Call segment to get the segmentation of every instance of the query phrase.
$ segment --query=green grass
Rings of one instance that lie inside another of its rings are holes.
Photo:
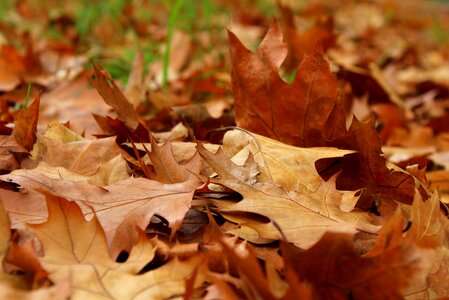
[[[447,28],[444,28],[440,19],[435,17],[432,21],[432,25],[429,30],[430,35],[437,43],[442,44],[446,44],[449,42],[449,38]]]
[[[30,93],[31,91],[31,83],[29,83],[28,86],[27,91],[25,104],[25,108],[29,107],[28,106]]]
[[[126,0],[111,0],[107,1],[83,0],[80,2],[80,6],[76,12],[76,19],[75,21],[76,25],[76,29],[79,34],[81,38],[85,38],[88,34],[92,30],[95,23],[99,21],[103,15],[111,16],[111,19],[116,21],[121,13],[126,3]]]
[[[1,0],[0,3],[0,21],[3,21],[3,19],[5,15],[8,11],[12,10],[14,5],[14,1],[12,0]]]
[[[169,60],[170,58],[171,47],[170,46],[174,29],[183,5],[184,5],[185,0],[176,0],[175,4],[172,10],[172,12],[169,18],[167,28],[167,34],[166,41],[165,43],[166,47],[163,60],[163,81],[162,83],[163,87],[166,87],[168,82]]]

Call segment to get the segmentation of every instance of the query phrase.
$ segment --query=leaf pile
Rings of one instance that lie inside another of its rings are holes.
[[[29,299],[429,299],[449,297],[449,223],[448,216],[449,145],[448,42],[437,33],[449,23],[440,11],[438,28],[425,13],[417,20],[408,18],[426,8],[434,15],[437,9],[419,1],[370,3],[349,2],[343,6],[323,1],[297,7],[280,2],[274,5],[279,22],[242,2],[210,3],[216,14],[225,7],[234,13],[235,22],[228,30],[217,35],[200,27],[193,33],[164,23],[169,17],[162,4],[152,4],[163,12],[149,23],[137,12],[152,5],[143,1],[140,8],[131,3],[106,10],[97,23],[77,23],[80,13],[74,4],[61,4],[59,17],[33,6],[28,0],[14,7],[23,23],[7,16],[0,23],[0,87],[0,224],[0,298]],[[135,57],[128,62],[127,83],[115,81],[116,69],[105,61],[116,51],[123,54],[133,44]],[[58,39],[37,35],[25,21],[41,30],[64,34]],[[88,69],[86,47],[96,49],[99,60]],[[186,6],[185,21],[196,23],[187,16],[188,9],[206,15],[206,6]],[[165,49],[159,50],[147,47],[165,40]],[[254,52],[245,46],[261,40]],[[132,31],[136,40],[131,43],[126,37]],[[148,55],[160,58],[149,62]]]

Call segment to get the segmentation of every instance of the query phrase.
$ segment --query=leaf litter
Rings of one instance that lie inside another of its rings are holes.
[[[351,1],[344,5],[322,1],[311,1],[301,6],[285,2],[266,3],[278,21],[274,21],[261,4],[206,2],[199,4],[177,3],[184,26],[172,19],[167,33],[167,20],[173,17],[168,6],[146,1],[115,6],[106,4],[102,13],[95,8],[83,15],[77,3],[60,4],[52,14],[28,1],[9,7],[0,23],[0,155],[0,256],[2,263],[0,290],[1,298],[30,299],[430,299],[449,297],[448,193],[448,136],[447,73],[448,41],[442,33],[449,31],[448,6],[413,0],[405,5],[398,1],[363,3]],[[158,9],[161,13],[145,19],[141,11]],[[226,34],[225,27],[228,14],[234,15]],[[207,26],[193,15],[205,16]],[[92,68],[85,62],[93,58]]]

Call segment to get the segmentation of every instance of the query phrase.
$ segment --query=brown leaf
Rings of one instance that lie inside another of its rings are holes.
[[[10,227],[10,221],[7,214],[2,201],[0,201],[0,258],[2,259],[6,253],[11,234]]]
[[[0,298],[4,299],[27,300],[65,300],[71,297],[71,289],[69,281],[65,280],[51,287],[47,288],[43,288],[31,291],[27,291],[13,288],[7,285],[3,282],[0,282]]]
[[[91,83],[97,90],[107,104],[113,107],[119,119],[123,121],[129,128],[134,129],[138,126],[139,122],[139,117],[133,107],[128,101],[113,80],[107,71],[100,66],[94,63],[93,65],[94,69],[93,76],[90,80]]]
[[[297,281],[288,283],[281,278],[276,268],[271,260],[264,260],[265,264],[265,268],[261,267],[258,260],[259,256],[256,248],[244,242],[239,244],[234,240],[229,240],[224,236],[207,207],[209,220],[209,224],[206,229],[204,239],[204,245],[208,250],[209,262],[213,261],[218,253],[221,264],[225,259],[225,265],[228,270],[229,274],[221,274],[210,272],[209,277],[215,288],[227,297],[226,299],[238,299],[239,297],[233,289],[237,288],[241,293],[245,294],[246,299],[310,299],[310,292],[306,286],[302,283]],[[289,273],[288,280],[296,278]],[[237,273],[239,277],[232,277],[232,273]],[[295,283],[295,287],[290,285]]]
[[[160,182],[170,184],[179,183],[198,178],[202,165],[201,159],[198,153],[195,153],[185,164],[181,165],[175,160],[171,142],[167,141],[161,146],[157,145],[156,141],[153,136],[151,140],[151,150],[148,154],[154,167],[155,172],[151,176],[152,179]]]
[[[204,183],[196,179],[174,184],[165,184],[143,178],[129,178],[103,188],[82,182],[71,181],[58,178],[51,178],[39,173],[33,173],[22,170],[18,170],[8,175],[3,175],[2,180],[20,185],[22,193],[15,193],[4,189],[2,194],[6,209],[10,212],[13,222],[13,226],[18,227],[24,222],[30,222],[37,223],[46,220],[46,211],[43,196],[34,190],[42,190],[51,192],[77,202],[83,209],[85,215],[90,216],[95,212],[106,233],[109,243],[113,242],[112,253],[116,256],[122,249],[130,249],[136,239],[136,225],[143,230],[149,223],[153,215],[157,214],[166,219],[169,223],[172,230],[171,235],[174,236],[191,204],[192,198],[195,190]]]
[[[305,147],[310,146],[326,146],[326,139],[323,133],[328,119],[335,105],[337,97],[337,81],[335,77],[330,71],[329,65],[324,58],[321,50],[317,48],[309,56],[305,57],[292,84],[285,83],[279,76],[279,68],[287,53],[286,45],[282,43],[282,34],[278,24],[274,22],[255,53],[248,51],[233,33],[229,32],[231,62],[232,87],[235,100],[234,106],[237,125],[248,130],[292,145]]]
[[[278,5],[285,25],[284,31],[286,40],[289,48],[289,57],[287,57],[285,65],[286,65],[288,71],[295,71],[305,56],[313,52],[315,47],[319,44],[326,49],[332,46],[335,40],[335,37],[333,33],[332,19],[330,18],[324,22],[317,22],[315,19],[315,25],[302,31],[298,30],[294,19],[295,17],[291,7],[282,3],[281,1],[278,1]]]
[[[89,221],[85,220],[80,209],[75,203],[50,194],[46,194],[47,204],[49,211],[49,218],[46,223],[28,226],[39,239],[46,254],[41,260],[46,269],[50,272],[50,278],[57,283],[69,278],[73,286],[71,297],[75,299],[94,299],[100,297],[118,297],[122,299],[165,299],[184,293],[184,281],[189,277],[203,260],[201,254],[184,262],[174,259],[158,269],[138,275],[141,270],[154,258],[155,249],[143,232],[139,230],[139,238],[125,263],[118,263],[110,258],[105,235],[96,217]],[[202,283],[201,272],[194,283],[196,287]]]
[[[249,165],[254,163],[252,159],[247,161],[247,165],[237,166],[225,155],[220,150],[215,154],[208,151],[199,143],[197,149],[201,156],[218,174],[219,178],[211,179],[211,182],[225,186],[241,194],[244,199],[238,202],[222,201],[212,201],[227,218],[229,213],[241,212],[252,213],[268,217],[272,222],[276,222],[288,240],[303,248],[308,248],[318,241],[323,234],[329,230],[333,231],[354,232],[358,230],[372,233],[376,231],[376,226],[372,225],[368,215],[358,212],[345,213],[340,210],[340,205],[344,192],[340,192],[335,189],[335,177],[319,185],[316,190],[305,192],[290,191],[283,187],[276,185],[271,182],[248,182],[246,174]],[[250,222],[246,220],[241,223],[242,228],[232,231],[236,234],[247,226],[256,231],[261,238],[275,240],[281,238],[278,230],[272,223]]]
[[[16,114],[15,123],[15,127],[12,133],[12,135],[17,142],[24,148],[29,152],[36,140],[36,133],[39,113],[40,95],[26,108],[24,108]]]
[[[48,126],[46,130],[43,134],[38,136],[38,142],[33,146],[32,158],[22,162],[22,167],[32,169],[28,172],[38,173],[42,173],[49,177],[56,178],[63,178],[68,180],[83,181],[100,186],[105,186],[129,178],[127,162],[120,155],[125,154],[117,145],[114,138],[107,138],[89,141],[79,136],[63,125],[56,122],[51,122]]]
[[[292,268],[303,279],[313,285],[314,298],[321,299],[346,299],[350,298],[357,299],[404,299],[401,294],[413,277],[419,270],[419,257],[412,248],[406,247],[395,248],[373,257],[362,257],[354,248],[352,235],[340,233],[326,233],[318,243],[305,252],[299,251],[288,245],[284,244],[283,251],[287,269]]]
[[[231,71],[235,104],[236,121],[238,126],[253,132],[293,145],[303,147],[331,146],[361,152],[343,160],[343,173],[338,177],[337,185],[339,189],[354,190],[365,188],[359,203],[360,207],[369,209],[377,195],[411,204],[414,191],[413,177],[405,173],[391,172],[387,167],[381,149],[382,144],[374,128],[374,119],[367,123],[360,123],[356,118],[347,132],[346,128],[345,111],[342,107],[343,103],[337,96],[337,81],[318,47],[309,55],[305,57],[292,84],[285,83],[279,76],[279,68],[287,53],[286,47],[282,42],[282,34],[278,24],[274,23],[257,49],[255,53],[247,50],[233,33],[229,31],[231,61],[232,65]]]
[[[342,173],[338,176],[337,183],[338,189],[347,190],[356,190],[364,188],[366,189],[360,198],[358,205],[365,209],[369,209],[373,202],[379,200],[387,207],[393,203],[391,200],[409,204],[412,202],[415,191],[415,183],[414,178],[404,171],[395,170],[390,166],[387,167],[386,161],[382,154],[382,143],[374,128],[374,118],[368,121],[363,123],[354,118],[348,133],[341,137],[330,142],[330,145],[341,148],[358,150],[358,153],[345,156],[342,160]]]

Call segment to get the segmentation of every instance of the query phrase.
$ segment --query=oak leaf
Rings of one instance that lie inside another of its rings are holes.
[[[355,117],[350,128],[346,130],[346,117],[348,113],[343,106],[342,97],[338,97],[337,80],[330,70],[329,64],[325,59],[321,50],[317,48],[308,56],[304,57],[293,82],[289,85],[280,78],[279,69],[287,53],[287,46],[282,43],[282,34],[278,24],[272,24],[263,40],[254,53],[245,48],[233,33],[229,31],[232,84],[235,101],[234,105],[237,125],[245,129],[294,146],[307,147],[329,146],[360,151],[359,155],[347,155],[340,167],[343,171],[337,181],[338,189],[351,190],[365,189],[360,197],[359,206],[368,210],[376,198],[382,197],[411,204],[415,185],[410,174],[393,172],[386,167],[386,162],[381,150],[382,143],[374,128],[374,120],[361,124]]]
[[[70,180],[77,178],[96,185],[103,186],[115,183],[129,177],[128,172],[128,168],[126,162],[121,156],[123,152],[118,146],[113,137],[95,140],[86,140],[61,124],[54,122],[49,125],[44,133],[38,136],[38,139],[33,148],[32,155],[32,159],[28,160],[26,166],[28,168],[36,167],[29,172],[39,172],[51,177],[57,178],[61,177]]]
[[[243,222],[242,227],[248,224],[254,230],[263,238],[275,240],[281,238],[278,228],[273,225],[273,221],[277,224],[288,240],[302,248],[308,248],[318,241],[326,231],[354,232],[358,230],[373,233],[377,230],[366,213],[358,212],[352,212],[344,213],[339,207],[345,192],[335,190],[335,177],[326,182],[322,182],[316,190],[307,192],[290,191],[283,187],[276,185],[272,182],[248,182],[246,174],[250,165],[255,164],[251,155],[245,165],[241,166],[234,164],[228,156],[226,156],[220,148],[215,155],[207,150],[199,143],[197,147],[199,153],[218,175],[220,177],[211,179],[212,183],[220,184],[237,192],[244,198],[240,202],[218,201],[213,201],[221,213],[226,214],[238,212],[252,213],[264,216],[270,219],[272,223],[254,222],[250,224]],[[239,233],[237,228],[233,233]]]
[[[279,68],[287,54],[287,46],[282,43],[282,34],[278,23],[273,23],[262,42],[254,53],[245,48],[233,32],[229,32],[232,84],[232,88],[235,99],[234,105],[236,122],[238,126],[248,130],[292,145],[305,147],[326,145],[326,139],[324,135],[327,120],[335,106],[337,95],[337,81],[323,55],[319,49],[315,49],[309,56],[305,57],[292,84],[288,84],[279,77]]]
[[[117,263],[110,257],[104,232],[95,215],[89,222],[85,220],[81,211],[77,204],[60,197],[50,194],[46,194],[47,204],[49,215],[48,222],[28,226],[41,242],[45,255],[41,259],[42,263],[50,273],[50,278],[56,283],[68,279],[72,282],[72,299],[98,299],[98,297],[128,299],[167,299],[182,294],[184,290],[184,281],[190,276],[203,260],[201,254],[183,262],[176,259],[171,260],[158,269],[139,274],[146,265],[154,259],[156,249],[140,230],[139,239],[131,251],[125,263]],[[196,286],[202,283],[201,272],[197,273]]]
[[[337,183],[337,188],[344,190],[352,190],[365,189],[359,200],[358,206],[365,209],[369,209],[373,202],[382,197],[380,206],[386,206],[397,201],[408,204],[412,203],[415,191],[416,183],[415,179],[408,173],[398,168],[394,168],[388,165],[382,151],[382,143],[374,128],[374,118],[368,121],[363,123],[354,118],[348,133],[328,143],[337,148],[353,149],[359,152],[342,157],[341,164],[342,173],[338,176]]]
[[[311,248],[304,252],[286,244],[282,247],[287,270],[292,269],[304,280],[312,284],[315,299],[346,299],[350,297],[357,299],[403,299],[402,293],[408,285],[411,280],[420,270],[420,256],[410,247],[401,247],[392,249],[376,256],[366,257],[360,255],[353,245],[353,236],[349,234],[328,232]]]
[[[90,216],[95,213],[106,232],[108,242],[112,244],[112,254],[117,255],[121,250],[130,249],[136,238],[135,226],[145,229],[154,213],[166,219],[170,225],[172,237],[175,234],[191,204],[193,194],[203,183],[197,179],[175,184],[165,184],[143,178],[130,178],[104,187],[100,187],[81,182],[65,180],[61,178],[51,178],[39,173],[34,173],[24,170],[17,170],[7,175],[2,175],[1,180],[19,185],[21,193],[5,190],[1,193],[6,207],[12,218],[14,227],[21,227],[24,222],[38,223],[46,220],[47,216],[43,195],[35,190],[49,191],[78,203],[82,208],[85,215]]]
[[[181,165],[175,160],[172,145],[168,140],[162,146],[158,146],[153,136],[151,142],[151,152],[148,152],[149,157],[153,165],[154,169],[151,175],[151,179],[164,183],[171,184],[183,182],[197,178],[202,166],[201,158],[198,153],[195,153],[185,164]]]
[[[0,270],[0,298],[5,299],[65,299],[70,293],[70,288],[67,282],[63,282],[55,287],[47,288],[43,288],[34,291],[30,291],[31,284],[28,284],[26,275],[36,276],[28,273],[39,272],[40,279],[46,279],[47,274],[36,258],[36,253],[31,253],[33,257],[29,256],[21,256],[30,254],[25,247],[15,244],[11,239],[11,230],[8,215],[4,208],[2,201],[0,201],[0,260],[2,263]],[[6,263],[19,262],[21,268],[19,269],[23,275],[11,274],[6,269]],[[15,259],[15,261],[10,261]]]
[[[447,279],[449,272],[449,246],[447,242],[447,237],[449,233],[449,220],[443,214],[440,209],[440,201],[437,193],[433,193],[430,198],[424,201],[420,194],[416,193],[415,198],[410,210],[410,217],[411,226],[407,233],[407,238],[427,251],[427,255],[423,257],[429,265],[428,272],[423,272],[424,280],[417,283],[414,287],[410,289],[410,293],[424,297],[432,298],[449,296],[449,285]]]
[[[240,130],[227,131],[223,139],[223,149],[228,155],[233,157],[232,162],[242,165],[252,154],[258,170],[256,175],[256,170],[252,170],[252,176],[257,176],[257,181],[262,182],[271,182],[284,188],[289,191],[300,191],[304,192],[316,190],[322,182],[322,178],[317,172],[315,162],[321,159],[332,158],[340,158],[348,154],[355,153],[351,150],[345,150],[328,147],[303,148],[291,146],[263,136],[246,131]],[[216,154],[224,155],[223,151]],[[232,168],[232,164],[228,167]]]

